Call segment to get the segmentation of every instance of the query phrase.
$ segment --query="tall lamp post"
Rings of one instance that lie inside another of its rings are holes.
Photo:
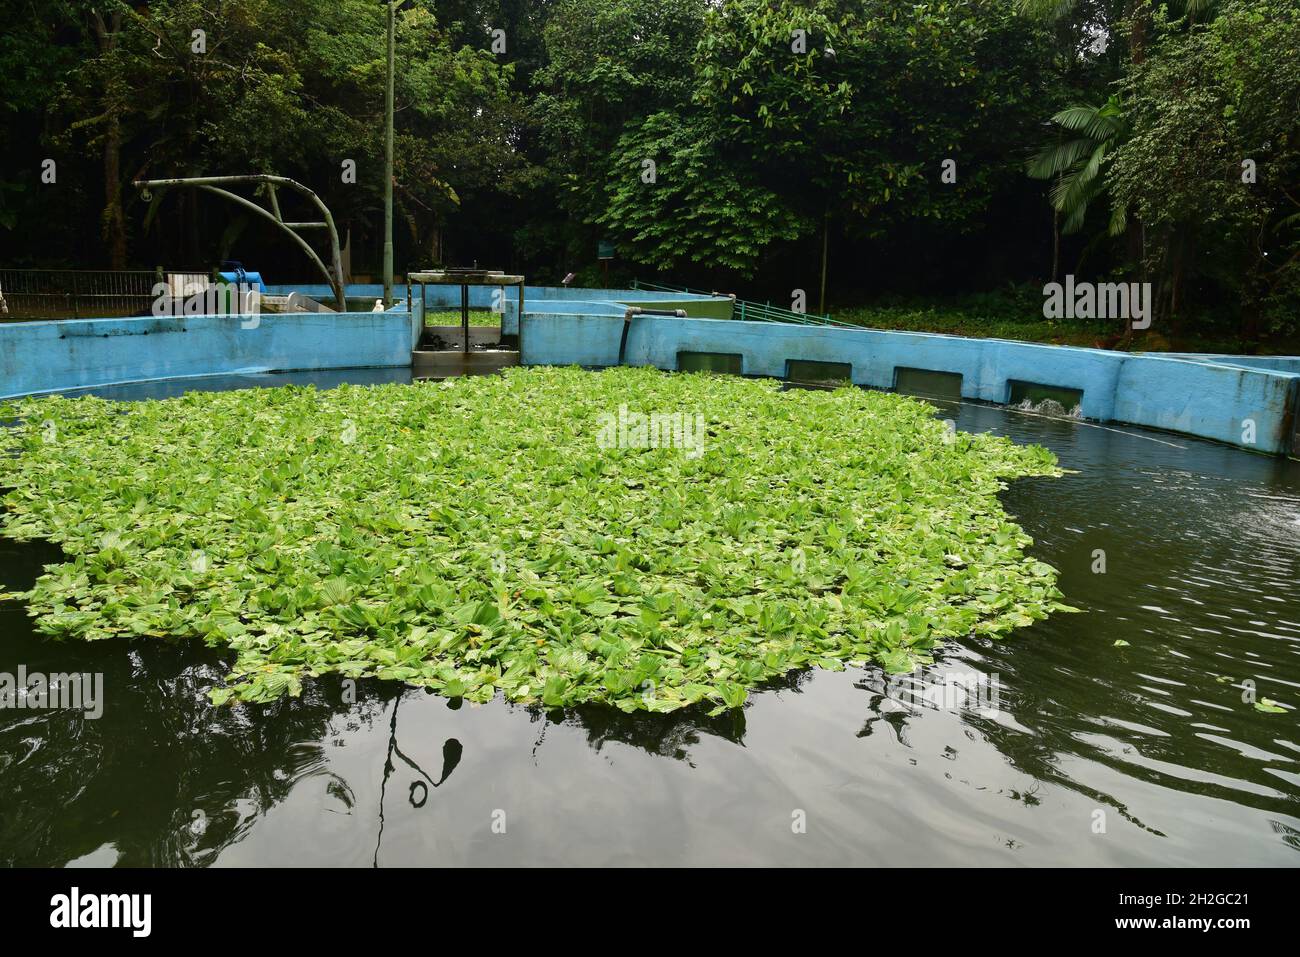
[[[385,152],[384,210],[383,291],[385,306],[391,304],[393,291],[393,175],[394,153],[394,83],[395,61],[395,0],[387,0],[387,54]]]

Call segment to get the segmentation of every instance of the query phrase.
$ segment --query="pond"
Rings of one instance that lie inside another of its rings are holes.
[[[1300,698],[1300,465],[1182,437],[1061,420],[979,405],[936,401],[938,413],[966,431],[991,431],[1052,448],[1070,473],[1058,479],[1020,479],[1002,495],[1005,508],[1037,541],[1030,553],[1060,569],[1065,599],[1086,613],[1056,616],[997,641],[973,639],[951,644],[918,685],[889,682],[875,669],[803,672],[755,693],[741,713],[628,714],[599,706],[558,712],[506,704],[464,705],[392,682],[364,681],[352,693],[337,676],[307,682],[301,698],[236,709],[212,707],[205,692],[223,680],[224,658],[198,644],[173,645],[154,640],[55,643],[35,635],[21,605],[0,602],[0,672],[101,672],[111,705],[94,721],[75,711],[0,711],[0,862],[26,865],[807,864],[914,865],[1293,865],[1300,862],[1300,735],[1296,709],[1264,714],[1242,697],[1250,680],[1257,696],[1293,706]],[[95,394],[132,399],[271,384],[404,381],[405,369],[222,377],[99,389]],[[0,585],[23,590],[59,552],[52,544],[0,541]],[[962,684],[994,691],[993,697],[949,693]]]

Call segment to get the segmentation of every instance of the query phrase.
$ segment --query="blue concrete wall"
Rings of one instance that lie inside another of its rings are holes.
[[[1289,451],[1300,376],[1267,370],[1101,350],[931,334],[660,317],[634,318],[626,349],[626,363],[676,370],[678,351],[741,353],[744,374],[785,377],[788,359],[850,363],[853,383],[879,388],[892,388],[898,366],[961,374],[963,397],[998,403],[1008,402],[1012,380],[1082,390],[1082,415],[1098,421],[1114,421],[1186,433],[1272,453]],[[526,364],[611,365],[617,363],[622,320],[587,314],[525,314],[522,361]],[[1253,424],[1254,442],[1248,441],[1247,419]]]
[[[0,326],[0,395],[5,397],[135,381],[229,373],[369,367],[409,367],[410,353],[419,330],[409,312],[379,313],[331,313],[265,314],[257,317],[201,316],[178,318],[135,318],[8,323]]]
[[[525,315],[531,315],[535,312],[546,315],[590,315],[621,320],[626,311],[626,305],[608,301],[559,301],[546,305],[531,304],[525,300]],[[515,335],[518,330],[518,310],[517,303],[512,302],[507,304],[501,320],[502,335]]]
[[[1288,452],[1296,407],[1299,376],[1289,373],[1144,355],[1127,356],[1116,389],[1113,419],[1200,436],[1271,452]],[[1250,430],[1256,435],[1254,444],[1243,440]]]
[[[721,320],[642,316],[632,320],[625,361],[674,371],[679,351],[741,353],[744,374],[785,377],[789,359],[849,363],[855,384],[892,389],[898,367],[960,374],[962,396],[997,403],[1008,401],[1013,380],[1080,390],[1082,414],[1093,420],[1122,422],[1196,435],[1266,452],[1289,451],[1300,391],[1300,359],[1292,357],[1242,357],[1150,355],[930,334]],[[263,314],[254,327],[239,317],[134,318],[0,324],[0,397],[153,379],[280,370],[407,367],[424,323],[419,300],[411,313],[398,306],[386,312]],[[548,364],[601,366],[617,364],[624,309],[608,297],[632,295],[645,302],[678,300],[679,294],[528,287],[521,361],[528,365]],[[379,296],[381,287],[349,286],[349,297]],[[296,287],[306,295],[329,297],[326,287]],[[488,304],[492,287],[473,290]],[[271,286],[268,291],[284,295],[295,287]],[[518,322],[512,307],[504,318],[512,326]],[[439,287],[445,293],[459,295],[459,288]]]

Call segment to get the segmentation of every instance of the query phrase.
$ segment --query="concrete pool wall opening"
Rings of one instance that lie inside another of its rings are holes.
[[[743,354],[735,353],[691,351],[679,351],[676,356],[676,362],[673,371],[692,372],[707,372],[740,375],[745,375],[744,360]]]
[[[912,368],[899,366],[894,369],[893,390],[909,394],[937,397],[949,400],[960,400],[963,377],[960,373]]]
[[[1007,397],[1004,404],[1015,406],[1021,406],[1027,403],[1031,406],[1047,401],[1054,402],[1067,410],[1082,407],[1083,390],[1037,382],[1011,379],[1007,383]]]
[[[787,359],[784,378],[789,381],[804,383],[833,383],[852,382],[852,363],[830,362],[821,360]]]
[[[628,331],[624,362],[674,371],[703,368],[784,379],[805,378],[813,369],[844,371],[852,384],[1007,405],[1044,391],[1077,398],[1081,417],[1191,435],[1273,455],[1299,452],[1296,409],[1300,396],[1300,357],[1243,357],[1212,355],[1120,353],[1088,348],[873,329],[760,322],[731,318],[733,298],[648,291],[526,286],[523,320],[512,300],[495,297],[493,287],[471,287],[470,308],[500,310],[502,336],[516,335],[525,324],[521,365],[617,365],[627,306],[641,304],[660,310],[685,309],[687,317],[637,315]],[[357,368],[409,368],[429,311],[459,308],[459,288],[429,286],[426,300],[401,301],[380,312],[262,314],[254,317],[224,316],[147,317],[16,322],[0,325],[0,398],[131,382],[240,373]],[[267,295],[326,295],[325,286],[268,285]],[[346,289],[348,299],[380,298],[379,285],[352,285]]]

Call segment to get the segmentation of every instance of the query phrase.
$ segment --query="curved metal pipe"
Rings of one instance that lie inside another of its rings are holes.
[[[323,272],[335,295],[339,311],[347,311],[339,238],[332,214],[329,209],[315,192],[291,178],[267,174],[239,174],[237,175],[178,178],[134,181],[133,186],[140,190],[156,187],[191,186],[202,188],[235,202],[262,215],[289,233]],[[319,223],[285,223],[282,218],[275,189],[280,186],[291,189],[307,197],[322,214],[323,221]],[[320,258],[298,234],[294,228],[317,228],[326,227],[330,237],[333,272],[326,268]],[[267,184],[270,188],[271,212],[250,200],[217,187],[242,183]]]
[[[312,248],[300,235],[286,227],[285,231],[292,238],[323,273],[339,301],[340,311],[346,311],[340,288],[324,263]],[[199,185],[199,188],[225,198],[258,214],[278,225],[286,226],[275,219],[273,214],[251,201],[232,192],[210,185]]]

